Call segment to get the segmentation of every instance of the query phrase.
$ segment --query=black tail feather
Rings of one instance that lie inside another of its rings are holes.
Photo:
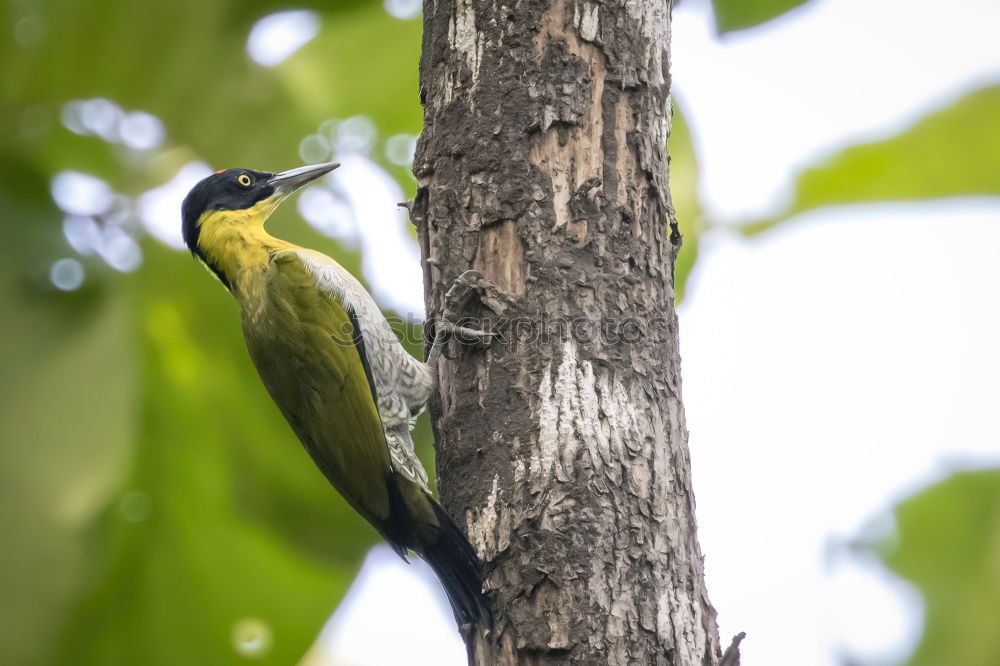
[[[476,552],[463,533],[439,503],[431,499],[440,525],[435,538],[420,545],[418,552],[430,565],[443,585],[460,627],[467,625],[474,625],[488,629],[492,627],[492,614],[488,597],[483,592],[483,573],[482,564]]]
[[[471,625],[486,628],[492,628],[492,615],[489,598],[482,591],[484,578],[482,564],[475,550],[458,526],[437,501],[424,490],[414,484],[405,491],[397,485],[413,483],[390,477],[390,518],[381,531],[394,548],[404,559],[407,548],[417,552],[432,568],[443,586],[460,627]]]

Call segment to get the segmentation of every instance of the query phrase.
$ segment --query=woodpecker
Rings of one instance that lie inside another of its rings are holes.
[[[407,354],[374,300],[357,279],[330,257],[271,236],[264,228],[269,215],[293,192],[338,167],[329,162],[275,173],[245,169],[225,169],[202,180],[189,192],[182,204],[183,237],[190,250],[222,283],[238,303],[246,347],[266,389],[317,466],[356,511],[370,523],[405,561],[409,549],[430,563],[444,587],[461,629],[490,626],[491,616],[488,598],[484,595],[482,563],[461,530],[429,492],[426,473],[415,454],[410,433],[415,417],[424,409],[437,383],[436,366],[447,333],[460,329],[446,322],[438,327],[426,364]],[[466,334],[487,335],[461,328]]]

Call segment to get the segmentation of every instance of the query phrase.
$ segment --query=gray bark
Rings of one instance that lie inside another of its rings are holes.
[[[681,388],[672,266],[679,243],[667,185],[670,14],[667,0],[425,0],[420,93],[426,120],[414,163],[419,192],[410,207],[425,259],[426,310],[433,316],[442,313],[449,284],[468,268],[480,271],[479,298],[454,307],[503,336],[486,349],[451,344],[451,359],[442,359],[440,391],[430,406],[438,453],[438,476],[445,506],[464,526],[485,562],[498,613],[495,630],[473,637],[476,664],[572,663],[714,665],[721,659],[715,613],[707,597],[696,530]]]

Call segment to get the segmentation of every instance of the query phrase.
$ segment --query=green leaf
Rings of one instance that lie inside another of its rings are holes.
[[[915,653],[909,662],[909,666],[993,666],[1000,662],[1000,635],[995,628],[1000,613],[1000,469],[959,473],[919,493],[897,506],[898,542],[885,556],[887,564],[900,575],[914,583],[922,592],[926,608],[924,633]]]
[[[676,299],[679,304],[683,298],[686,281],[697,260],[700,236],[706,225],[703,218],[698,196],[698,166],[689,128],[682,114],[675,106],[673,114],[668,142],[670,194],[678,224],[683,239],[682,246],[674,267]]]
[[[721,34],[752,27],[773,19],[805,3],[807,0],[712,0],[717,30]]]
[[[974,92],[951,105],[927,116],[897,136],[878,142],[853,146],[835,155],[823,164],[804,171],[798,178],[792,202],[779,215],[745,225],[744,230],[750,233],[762,230],[792,215],[828,205],[973,195],[1000,195],[1000,125],[995,121],[1000,115],[1000,86],[992,86]]]

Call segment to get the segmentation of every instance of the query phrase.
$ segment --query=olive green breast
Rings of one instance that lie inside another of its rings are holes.
[[[358,350],[355,346],[352,321],[344,307],[333,298],[317,289],[311,276],[293,252],[278,254],[260,274],[258,288],[246,290],[254,302],[243,303],[243,329],[250,355],[269,393],[315,462],[341,494],[367,519],[378,527],[389,516],[389,497],[385,482],[390,470],[390,458],[375,400]]]

